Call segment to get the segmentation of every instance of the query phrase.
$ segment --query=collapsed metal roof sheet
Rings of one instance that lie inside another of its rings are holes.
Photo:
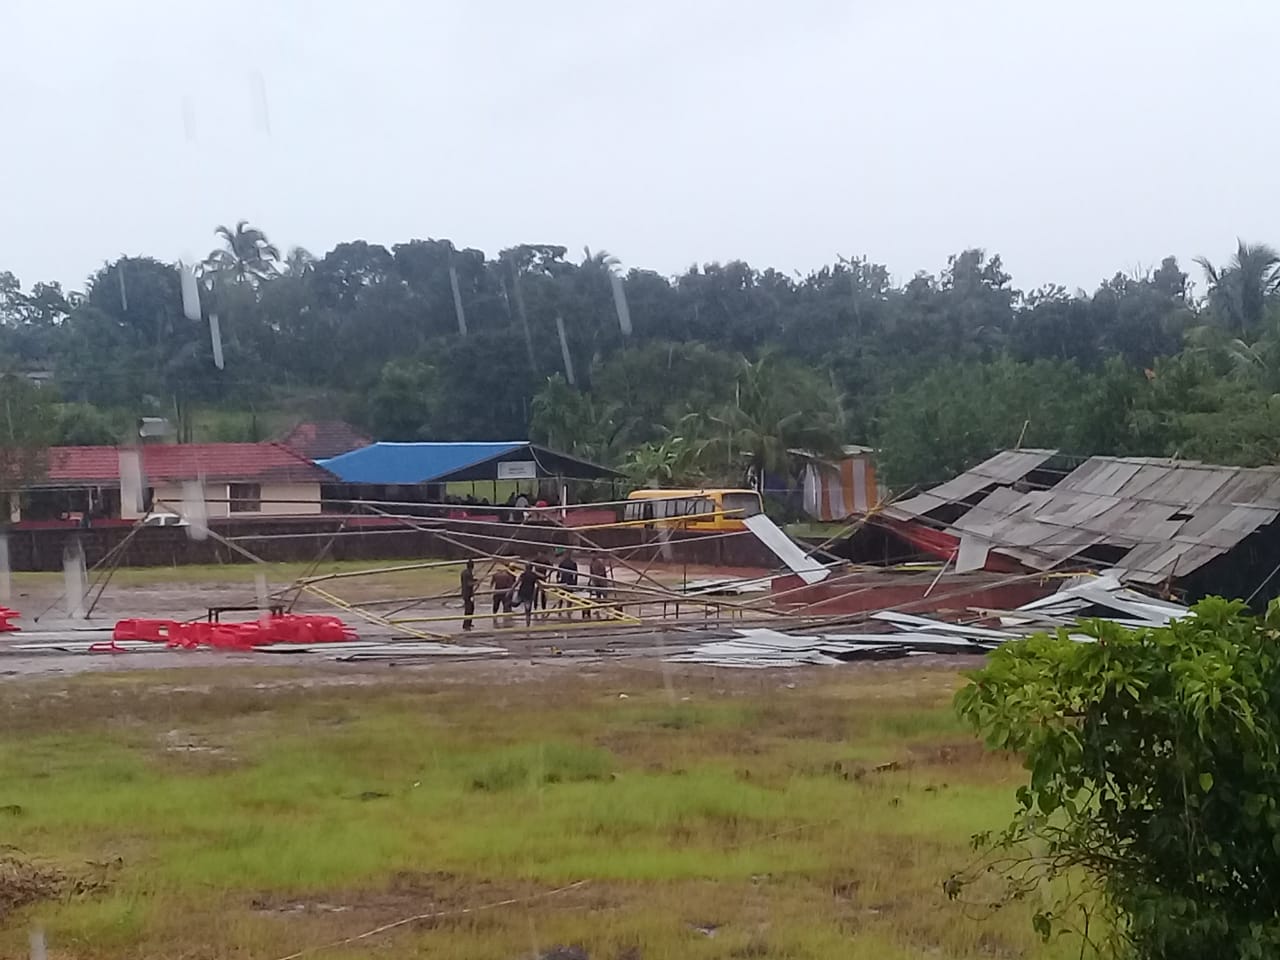
[[[1002,451],[986,461],[928,491],[895,504],[888,511],[892,513],[900,513],[906,516],[921,516],[945,504],[960,502],[994,485],[1012,485],[1056,455],[1057,450],[1031,449]]]
[[[1159,458],[1092,457],[1049,489],[1019,492],[1010,485],[1054,456],[1052,451],[1009,451],[930,491],[895,505],[898,512],[917,520],[943,503],[959,503],[995,483],[988,494],[950,525],[946,531],[972,545],[979,540],[1035,569],[1049,569],[1100,544],[1126,550],[1114,566],[1126,580],[1151,584],[1187,575],[1238,544],[1253,532],[1280,517],[1280,467],[1238,468]]]

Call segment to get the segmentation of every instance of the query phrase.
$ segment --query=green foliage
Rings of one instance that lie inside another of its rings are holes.
[[[990,455],[993,450],[1014,446],[1055,447],[1090,453],[1158,453],[1159,435],[1149,426],[1144,430],[1139,413],[1153,390],[1142,375],[1114,363],[1098,374],[1085,374],[1074,363],[1043,360],[1023,364],[1007,358],[989,363],[943,365],[894,395],[888,402],[878,428],[885,474],[898,485],[939,483]]]
[[[1147,274],[1113,276],[1090,293],[1049,286],[1026,293],[1017,289],[998,255],[978,249],[959,251],[939,269],[895,286],[886,268],[864,257],[842,258],[800,277],[738,261],[697,265],[674,277],[621,267],[614,256],[590,249],[575,263],[564,246],[519,243],[490,256],[443,239],[413,239],[387,247],[362,241],[344,242],[318,257],[296,247],[284,258],[264,232],[244,221],[215,230],[219,245],[201,265],[204,320],[185,319],[176,266],[146,257],[119,257],[88,278],[84,294],[0,273],[0,353],[9,369],[50,370],[66,400],[118,411],[126,422],[143,413],[177,418],[181,436],[190,437],[198,406],[245,414],[281,407],[292,396],[359,398],[350,416],[387,439],[535,439],[615,465],[633,460],[641,474],[685,473],[725,483],[789,473],[788,448],[835,454],[843,443],[873,443],[883,451],[886,478],[899,488],[941,479],[1018,440],[1086,453],[1195,456],[1235,464],[1272,462],[1280,448],[1272,395],[1280,394],[1280,261],[1267,245],[1242,243],[1223,268],[1202,260],[1208,292],[1202,301],[1190,297],[1188,276],[1171,256]],[[683,438],[693,463],[640,467],[674,438]],[[634,332],[621,334],[613,294],[613,278],[621,276]],[[214,367],[206,315],[219,314],[226,369]],[[576,386],[567,384],[557,325],[562,323]],[[454,296],[455,279],[468,333],[460,335]]]
[[[120,441],[127,432],[121,425],[103,412],[92,406],[85,404],[67,404],[58,411],[55,444],[60,445],[111,445]]]
[[[560,374],[554,374],[533,398],[529,437],[552,448],[597,461],[617,461],[621,453],[617,446],[628,424],[620,404],[581,392],[568,384]]]
[[[402,359],[388,362],[369,394],[367,410],[364,419],[380,439],[395,441],[411,441],[429,439],[425,433],[433,418],[433,406],[439,394],[438,378],[434,367],[420,360]]]
[[[246,220],[240,220],[233,229],[221,224],[214,231],[223,242],[223,247],[212,251],[202,266],[208,280],[225,279],[238,283],[260,281],[271,277],[277,273],[280,256],[279,250],[269,242],[262,231],[249,225]]]
[[[771,351],[754,360],[734,358],[699,345],[654,343],[619,355],[596,369],[590,394],[573,389],[558,375],[552,376],[534,399],[531,435],[558,448],[623,464],[631,476],[641,483],[743,483],[748,474],[760,471],[788,475],[791,467],[790,449],[803,449],[823,455],[838,456],[843,436],[840,403],[830,382],[805,365]]]
[[[734,399],[705,415],[692,417],[696,432],[701,436],[699,461],[705,471],[726,484],[741,484],[743,476],[774,475],[791,476],[794,461],[789,450],[802,450],[817,455],[838,459],[844,439],[843,420],[839,399],[830,383],[814,371],[774,352],[767,352],[757,360],[741,359],[734,377]]]
[[[997,855],[1015,898],[1039,887],[1060,895],[1052,910],[1041,912],[1036,926],[1047,937],[1094,909],[1105,917],[1091,929],[1107,939],[1109,950],[1147,960],[1272,957],[1280,946],[1280,738],[1280,609],[1273,605],[1264,618],[1246,616],[1243,603],[1211,598],[1195,606],[1194,616],[1160,629],[1129,631],[1109,622],[1095,622],[1084,629],[1097,643],[1077,643],[1065,633],[1005,644],[956,696],[959,713],[984,735],[989,748],[1021,754],[1030,780],[1017,791],[1017,814],[1005,831],[976,839]],[[959,895],[967,878],[954,877],[947,892]]]
[[[642,485],[663,486],[701,486],[707,479],[702,469],[703,449],[699,444],[683,436],[672,434],[659,441],[651,441],[641,444],[630,451],[623,465],[624,470],[632,480]]]
[[[0,375],[0,495],[16,491],[41,478],[47,471],[47,448],[56,439],[58,422],[57,412],[52,398],[41,388],[33,385],[24,378],[13,374]],[[7,508],[3,514],[7,521]]]
[[[1198,262],[1204,270],[1209,286],[1209,303],[1211,311],[1220,324],[1244,338],[1257,333],[1280,288],[1280,253],[1266,244],[1248,244],[1240,239],[1236,252],[1227,267],[1218,269],[1207,258],[1199,258]]]

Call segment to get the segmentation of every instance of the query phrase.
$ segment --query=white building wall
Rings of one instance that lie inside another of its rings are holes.
[[[262,485],[262,514],[278,516],[319,514],[321,510],[320,483],[310,482],[308,483],[282,483]],[[270,501],[283,501],[277,503]]]
[[[312,515],[321,513],[320,483],[260,483],[261,503],[259,512],[230,512],[230,485],[224,482],[207,482],[205,486],[206,510],[208,519],[234,517]],[[182,513],[183,491],[181,483],[158,483],[153,486],[153,503],[155,512]],[[121,509],[122,519],[138,519],[140,515],[131,504],[123,503]]]

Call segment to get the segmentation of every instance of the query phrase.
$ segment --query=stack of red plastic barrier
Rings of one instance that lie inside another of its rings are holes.
[[[282,614],[270,616],[261,620],[242,623],[179,622],[170,620],[126,619],[118,622],[113,631],[113,641],[130,640],[161,642],[172,648],[194,649],[200,647],[237,650],[250,650],[257,646],[278,643],[299,643],[304,644],[338,642],[356,639],[357,634],[337,617],[321,615]]]
[[[19,631],[21,628],[17,625],[9,621],[22,615],[19,611],[6,607],[0,605],[0,633]]]

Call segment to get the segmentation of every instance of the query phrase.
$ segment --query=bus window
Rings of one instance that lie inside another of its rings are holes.
[[[632,493],[623,512],[623,519],[642,522],[646,525],[660,524],[696,530],[740,529],[742,517],[761,513],[759,496],[747,491],[727,491],[714,489],[705,491],[678,490],[674,491],[637,491]]]
[[[723,504],[725,511],[738,511],[729,514],[729,518],[741,520],[761,513],[761,503],[758,495],[745,493],[728,493],[723,496]]]

